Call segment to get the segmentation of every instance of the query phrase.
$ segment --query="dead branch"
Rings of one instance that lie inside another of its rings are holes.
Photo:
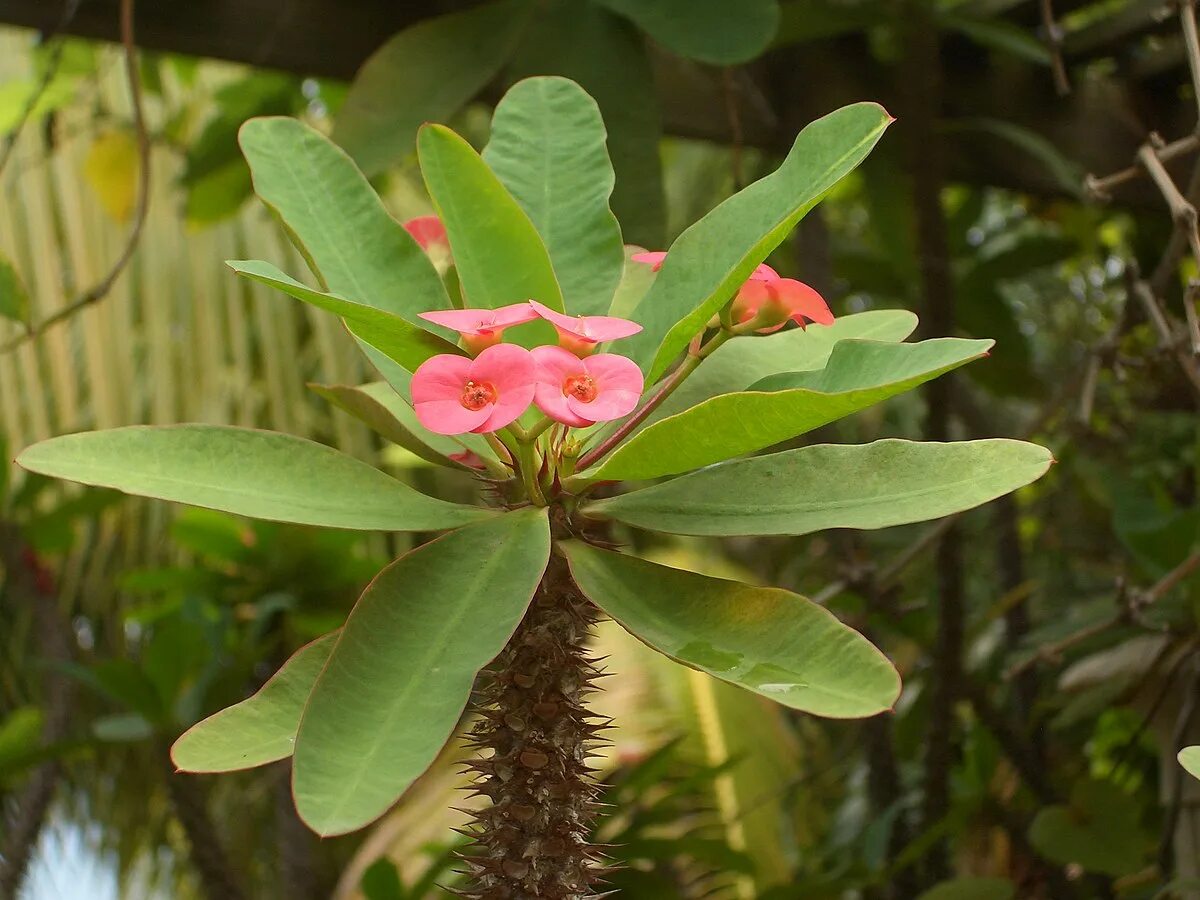
[[[37,338],[53,327],[66,321],[82,310],[104,298],[110,291],[131,260],[138,245],[149,207],[150,185],[150,142],[145,122],[134,34],[134,0],[121,0],[120,19],[125,68],[130,94],[134,124],[137,136],[139,159],[138,200],[134,220],[123,250],[105,276],[96,284],[70,303],[0,347],[0,354],[9,352],[29,341]]]

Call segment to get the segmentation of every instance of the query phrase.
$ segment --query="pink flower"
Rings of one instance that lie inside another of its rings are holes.
[[[448,244],[447,232],[441,220],[434,215],[413,218],[403,223],[405,229],[423,249],[428,250],[435,244]]]
[[[668,253],[661,251],[648,251],[634,254],[629,258],[633,261],[647,264],[651,266],[652,270],[656,272],[660,270]]]
[[[560,344],[579,356],[587,356],[594,352],[598,343],[628,337],[641,331],[642,327],[636,323],[622,318],[606,316],[584,316],[572,317],[552,310],[535,300],[530,300],[528,305],[542,318],[552,323],[558,333]]]
[[[451,252],[446,229],[438,216],[430,215],[411,219],[403,223],[404,228],[427,254],[441,272],[452,264]]]
[[[734,299],[731,310],[735,323],[744,323],[758,316],[763,320],[764,325],[756,330],[760,333],[769,333],[779,330],[790,319],[803,328],[807,320],[825,325],[833,324],[834,317],[827,304],[817,291],[798,280],[780,277],[768,267],[761,265],[743,285]]]
[[[498,344],[482,351],[475,359],[449,354],[440,354],[424,362],[413,374],[411,392],[415,412],[420,423],[435,433],[453,435],[467,432],[482,433],[495,431],[512,423],[528,408],[534,397],[537,367],[529,351],[512,344]]]
[[[499,343],[505,328],[538,319],[538,315],[526,302],[493,309],[473,309],[433,311],[419,314],[421,318],[456,331],[462,336],[464,344],[472,354],[479,354],[482,350]]]
[[[635,409],[644,387],[642,372],[632,360],[615,354],[604,353],[582,359],[562,347],[542,346],[530,351],[537,364],[537,382],[534,401],[542,411],[557,421],[575,427],[582,427],[623,417]]]
[[[483,470],[486,466],[482,458],[471,450],[465,449],[462,451],[450,454],[448,458],[470,468]]]

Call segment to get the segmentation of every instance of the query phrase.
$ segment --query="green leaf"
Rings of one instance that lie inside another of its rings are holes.
[[[470,145],[456,133],[442,126],[426,125],[417,136],[422,175],[438,213],[446,227],[457,270],[468,307],[493,309],[533,298],[560,312],[563,308],[562,295],[545,245],[528,216]],[[553,333],[547,323],[536,323],[545,327],[537,333]]]
[[[223,426],[179,425],[162,427],[135,426],[55,437],[31,446],[18,455],[17,462],[30,471],[143,496],[200,506],[263,519],[350,529],[420,531],[450,528],[494,515],[487,510],[450,503],[427,496],[360,461],[321,444],[284,434]]]
[[[0,777],[15,768],[41,745],[44,720],[44,715],[39,707],[32,706],[16,707],[8,712],[0,723]]]
[[[445,121],[491,82],[512,53],[533,5],[526,0],[504,0],[421,21],[393,36],[368,58],[356,75],[334,125],[332,139],[345,149],[366,174],[372,177],[412,152],[418,128],[427,121]]]
[[[604,123],[595,101],[575,82],[555,76],[525,79],[511,88],[495,109],[490,140],[482,156],[535,225],[549,253],[567,311],[575,315],[598,315],[607,313],[625,264],[620,226],[608,205],[615,178],[606,147]]]
[[[326,667],[314,686],[300,724],[294,757],[293,790],[300,816],[321,835],[340,834],[362,827],[386,811],[433,760],[454,729],[467,702],[477,673],[502,650],[523,616],[548,561],[550,538],[545,509],[528,508],[452,532],[412,551],[384,570],[369,586],[351,612]]]
[[[914,314],[905,310],[874,310],[840,317],[830,326],[811,325],[805,329],[796,328],[769,335],[759,335],[731,340],[720,347],[700,365],[666,401],[647,420],[647,424],[680,412],[714,396],[745,390],[755,383],[776,373],[815,370],[826,366],[836,344],[842,340],[857,339],[891,342],[902,342],[916,329],[918,319]]]
[[[254,695],[195,724],[176,740],[171,749],[171,758],[178,770],[190,772],[225,772],[256,767],[291,756],[302,712],[313,685],[328,659],[339,634],[336,630],[298,649]]]
[[[1078,865],[1088,872],[1095,872],[1117,877],[1129,875],[1141,869],[1149,848],[1147,837],[1135,827],[1141,815],[1137,800],[1109,782],[1081,781],[1073,789],[1069,804],[1045,807],[1038,812],[1030,826],[1028,835],[1031,845],[1045,858],[1063,865]]]
[[[363,873],[359,884],[365,900],[405,900],[406,894],[397,869],[394,863],[386,857],[379,857]]]
[[[414,325],[399,316],[381,309],[353,301],[336,294],[314,290],[294,280],[269,263],[256,260],[227,260],[226,265],[240,275],[275,288],[295,298],[342,317],[353,334],[410,372],[432,356],[440,354],[460,354],[458,347],[432,333]]]
[[[898,395],[985,354],[992,342],[947,338],[911,344],[850,340],[836,343],[825,368],[816,371],[779,373],[755,383],[748,392],[722,394],[648,427],[621,446],[595,470],[584,475],[604,480],[645,479],[687,471],[777,444]]]
[[[697,535],[799,535],[831,528],[875,529],[938,518],[975,507],[1032,482],[1046,472],[1053,460],[1047,449],[1007,438],[953,443],[917,443],[900,440],[884,440],[862,445],[815,445],[746,460],[729,462],[585,506],[585,511],[651,530]]]
[[[556,74],[571,78],[583,87],[598,103],[608,134],[608,150],[617,178],[611,202],[626,241],[655,249],[664,242],[666,214],[659,143],[662,136],[661,112],[654,89],[654,72],[644,38],[630,22],[587,0],[541,0],[537,15],[533,17],[509,76]]]
[[[1046,45],[1029,29],[997,17],[985,17],[943,9],[938,11],[937,18],[942,27],[959,32],[984,47],[997,50],[1023,60],[1041,65],[1050,65],[1051,55]]]
[[[743,282],[830,188],[864,159],[892,119],[877,103],[858,103],[838,110],[804,127],[780,168],[734,195],[688,229],[673,244],[657,279],[638,309],[645,330],[626,341],[622,351],[640,364],[652,383],[707,322],[732,297]]]
[[[658,42],[681,56],[716,65],[732,65],[747,62],[761,54],[771,42],[779,26],[780,12],[778,0],[743,0],[737,3],[719,0],[597,0],[601,5],[629,18]]]
[[[574,579],[591,600],[638,639],[675,660],[794,708],[826,717],[851,718],[870,716],[890,708],[900,694],[900,679],[894,667],[872,644],[825,609],[800,596],[781,589],[756,587],[676,569],[572,541],[565,546]]]
[[[964,877],[943,882],[920,894],[917,900],[1013,900],[1016,894],[1016,887],[1011,881],[1002,878]]]
[[[1187,747],[1180,751],[1178,755],[1178,760],[1185,770],[1195,778],[1200,779],[1200,745]]]
[[[263,202],[280,218],[324,289],[400,316],[421,327],[417,312],[451,307],[441,279],[428,257],[402,226],[390,216],[369,183],[346,154],[317,131],[295,119],[274,117],[249,120],[239,131],[239,141],[252,173],[254,189]]]
[[[341,385],[308,384],[309,389],[366,424],[385,439],[406,449],[432,464],[458,468],[462,467],[448,459],[448,455],[462,451],[462,445],[452,438],[426,431],[419,436],[397,417],[394,410],[405,408],[412,411],[388,384],[376,383],[356,387]],[[381,398],[390,396],[393,400],[390,409]]]
[[[27,325],[29,321],[29,300],[28,295],[18,274],[10,262],[0,257],[0,316]]]
[[[1054,143],[1030,128],[1008,121],[987,117],[958,118],[943,128],[948,133],[977,133],[993,141],[997,139],[1026,154],[1043,167],[1048,177],[1059,189],[1076,198],[1083,198],[1085,169],[1079,162],[1064,155]]]

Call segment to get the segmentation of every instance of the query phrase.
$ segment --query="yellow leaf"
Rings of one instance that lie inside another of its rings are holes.
[[[114,130],[100,134],[93,142],[84,164],[84,171],[87,181],[95,191],[105,211],[116,221],[123,222],[131,217],[136,198],[138,168],[139,164],[136,138],[131,133],[121,130]]]

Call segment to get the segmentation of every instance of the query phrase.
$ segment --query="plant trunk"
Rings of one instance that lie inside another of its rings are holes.
[[[599,878],[601,852],[589,842],[598,790],[588,763],[605,723],[587,711],[586,700],[599,673],[586,645],[597,611],[574,584],[564,560],[554,555],[521,625],[495,662],[476,706],[479,719],[470,736],[481,757],[469,765],[477,776],[474,789],[491,803],[477,814],[471,833],[480,849],[466,860],[474,882],[460,896],[490,900],[587,900]]]
[[[41,706],[44,713],[42,741],[45,747],[67,740],[70,734],[74,693],[72,681],[60,668],[72,658],[70,627],[58,606],[57,586],[53,575],[22,540],[15,527],[0,527],[0,542],[10,597],[18,603],[27,603],[32,611],[35,652],[47,663],[42,678]],[[62,772],[60,761],[52,758],[34,768],[20,791],[16,792],[0,843],[0,900],[15,898],[19,893],[48,816]]]
[[[191,776],[181,775],[167,765],[166,786],[173,810],[190,844],[190,857],[200,877],[203,893],[210,900],[242,900],[246,896],[232,867],[208,810],[202,786]]]

